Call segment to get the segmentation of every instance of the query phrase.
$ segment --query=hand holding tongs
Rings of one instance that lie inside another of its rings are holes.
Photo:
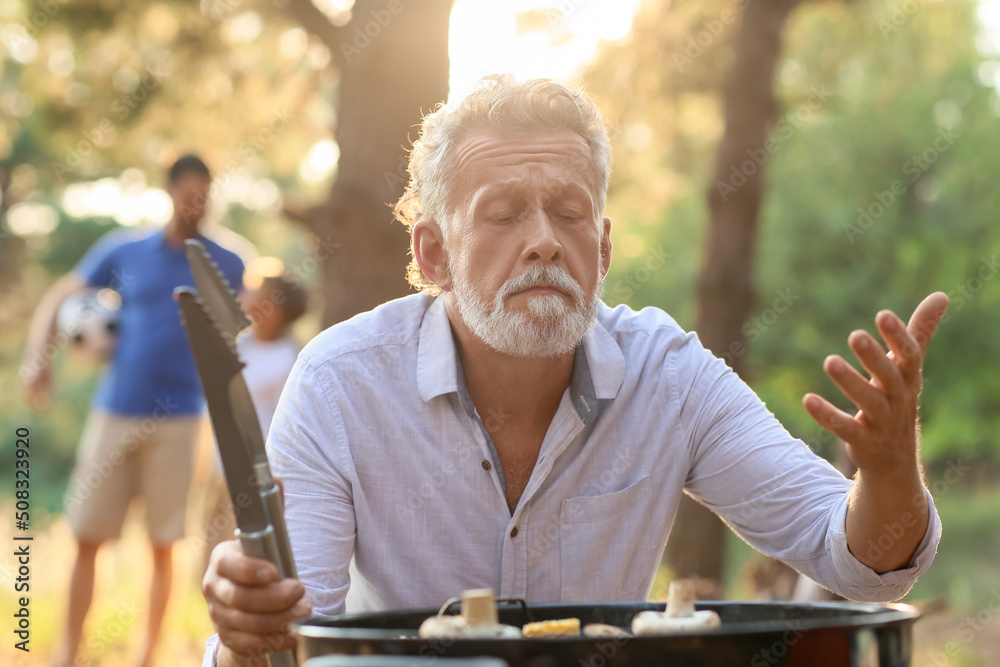
[[[199,240],[186,240],[187,254],[196,288],[180,287],[174,291],[180,303],[187,334],[203,387],[238,527],[236,533],[246,555],[266,560],[276,565],[282,578],[296,578],[296,572],[284,519],[281,495],[271,473],[256,412],[241,371],[244,365],[239,359],[235,346],[236,337],[251,324],[231,289]],[[271,667],[295,667],[296,659],[293,650],[269,653]]]

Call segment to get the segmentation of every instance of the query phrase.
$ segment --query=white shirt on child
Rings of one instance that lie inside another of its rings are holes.
[[[242,372],[256,410],[262,434],[266,437],[283,388],[295,362],[300,348],[297,342],[289,335],[270,341],[261,341],[253,331],[237,339],[237,350],[241,359],[246,365]]]

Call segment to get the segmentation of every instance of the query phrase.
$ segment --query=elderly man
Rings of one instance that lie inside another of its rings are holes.
[[[923,352],[948,300],[939,293],[921,303],[907,328],[891,311],[880,312],[875,322],[890,351],[863,330],[852,334],[849,342],[871,381],[838,357],[829,357],[824,368],[860,410],[851,417],[814,394],[803,399],[810,414],[846,442],[860,471],[853,484],[786,432],[744,382],[660,309],[610,308],[600,300],[611,257],[611,221],[602,217],[610,168],[609,140],[598,111],[587,97],[546,80],[521,83],[493,76],[456,108],[443,108],[427,117],[410,160],[411,182],[396,211],[412,232],[411,283],[424,290],[334,326],[306,346],[288,383],[269,435],[276,473],[283,477],[289,530],[301,580],[279,580],[272,565],[243,556],[235,541],[217,547],[203,586],[219,636],[218,665],[241,664],[258,651],[291,646],[287,623],[302,616],[437,605],[464,589],[482,587],[532,602],[644,600],[684,490],[715,511],[749,543],[851,599],[886,600],[901,597],[933,559],[941,525],[921,479],[916,422]]]

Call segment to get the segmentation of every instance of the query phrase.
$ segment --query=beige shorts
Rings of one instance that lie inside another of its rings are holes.
[[[65,498],[66,512],[75,536],[82,541],[102,541],[119,537],[130,502],[135,496],[144,499],[149,537],[154,544],[165,545],[183,537],[188,495],[192,477],[194,453],[202,416],[158,417],[132,417],[93,410],[88,417],[78,449],[76,465]]]

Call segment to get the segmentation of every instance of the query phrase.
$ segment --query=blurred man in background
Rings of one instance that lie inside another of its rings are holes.
[[[203,407],[202,389],[173,297],[174,287],[193,284],[183,242],[194,237],[202,241],[228,281],[237,290],[242,288],[243,262],[237,255],[200,235],[199,228],[204,218],[211,182],[211,172],[200,158],[190,155],[178,159],[169,170],[167,187],[175,212],[165,228],[133,241],[95,244],[72,272],[59,280],[43,297],[32,319],[21,376],[29,402],[36,410],[46,407],[52,386],[51,344],[60,305],[71,295],[89,287],[108,287],[121,293],[119,339],[110,365],[102,378],[79,444],[76,466],[67,491],[66,511],[79,548],[71,580],[63,647],[54,664],[73,664],[77,657],[83,625],[92,600],[96,556],[102,542],[118,538],[132,497],[143,498],[153,557],[147,636],[138,665],[149,665],[164,616],[172,580],[172,543],[183,536],[196,437]]]

